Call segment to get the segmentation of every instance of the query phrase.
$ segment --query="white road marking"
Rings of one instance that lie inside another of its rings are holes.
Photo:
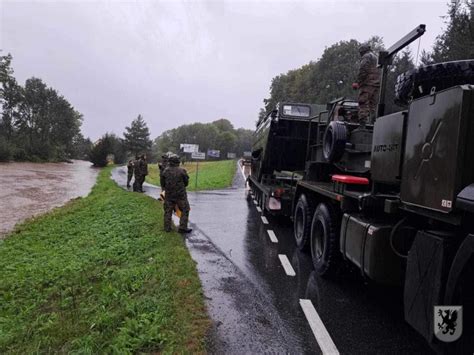
[[[260,206],[257,206],[256,208],[258,212],[262,212],[262,208],[261,210]]]
[[[267,232],[271,241],[274,243],[278,243],[278,240],[273,230],[267,230]]]
[[[312,303],[310,299],[300,299],[300,304],[314,335],[323,354],[339,355],[339,353],[333,341],[323,323]]]
[[[279,254],[278,256],[284,269],[286,274],[289,276],[296,276],[296,274],[288,259],[288,257],[284,254]]]
[[[265,216],[261,216],[261,219],[264,224],[269,224],[269,223],[266,217]]]
[[[259,203],[255,200],[253,200],[253,203],[256,205]]]

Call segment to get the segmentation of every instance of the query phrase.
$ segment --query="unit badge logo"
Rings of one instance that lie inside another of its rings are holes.
[[[446,342],[452,342],[458,340],[462,334],[463,327],[462,326],[462,306],[434,306],[434,333],[437,338],[441,341]]]

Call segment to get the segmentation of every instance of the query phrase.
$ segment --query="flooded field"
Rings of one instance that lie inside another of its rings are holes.
[[[98,170],[91,167],[91,163],[83,161],[74,161],[74,164],[62,163],[0,163],[0,240],[18,223],[28,218],[45,212],[55,207],[61,206],[71,199],[87,195],[96,181]]]

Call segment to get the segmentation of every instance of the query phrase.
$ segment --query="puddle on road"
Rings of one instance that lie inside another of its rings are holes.
[[[0,163],[0,219],[0,240],[13,229],[16,224],[28,218],[41,214],[61,205],[74,198],[88,195],[96,180],[98,169],[92,168],[89,162],[75,160],[73,164],[63,163]]]

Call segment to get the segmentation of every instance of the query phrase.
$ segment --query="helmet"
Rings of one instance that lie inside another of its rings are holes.
[[[175,166],[179,166],[180,162],[180,161],[179,157],[175,154],[174,154],[170,156],[168,162],[169,160],[170,165]]]
[[[359,53],[362,54],[363,54],[370,51],[371,49],[370,45],[366,44],[359,46]]]

